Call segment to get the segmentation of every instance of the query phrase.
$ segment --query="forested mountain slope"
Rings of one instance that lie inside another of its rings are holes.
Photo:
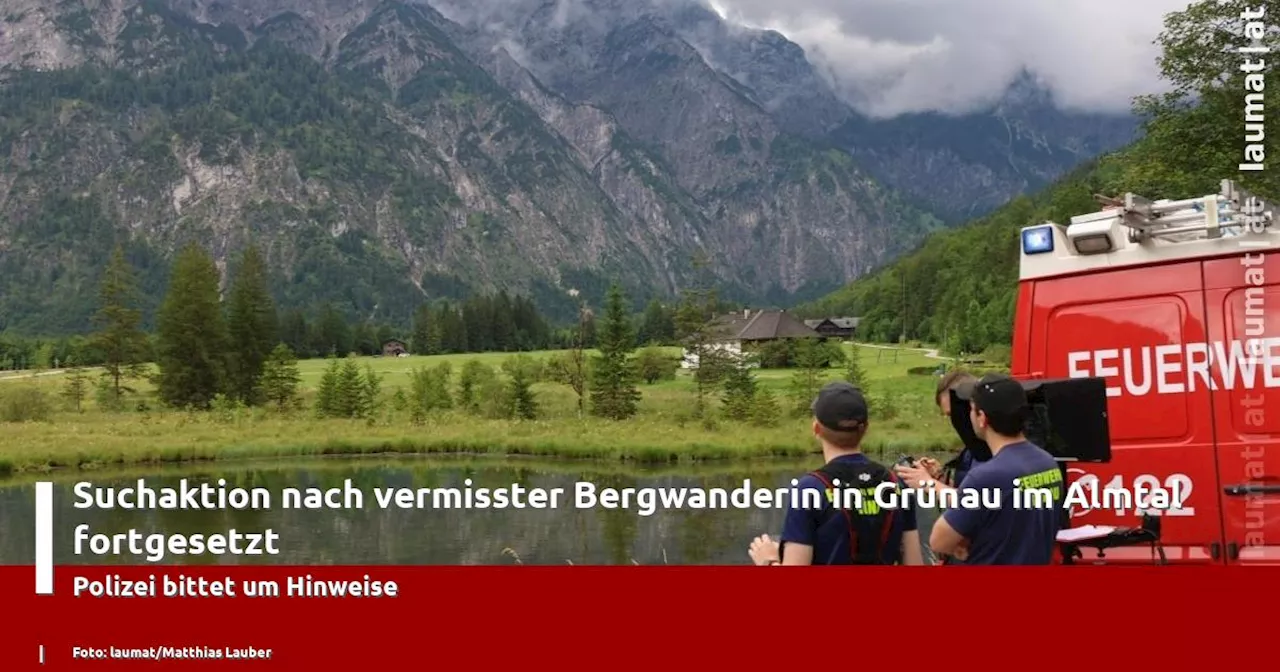
[[[1280,75],[1271,60],[1251,73],[1241,71],[1247,56],[1223,49],[1224,45],[1244,44],[1245,26],[1240,17],[1247,2],[1199,2],[1184,12],[1170,15],[1160,41],[1165,49],[1161,70],[1174,89],[1168,96],[1138,98],[1136,106],[1146,119],[1144,139],[1084,166],[1042,192],[1017,198],[989,216],[958,228],[931,236],[919,249],[832,294],[797,309],[800,313],[818,315],[861,315],[860,337],[870,340],[897,340],[904,331],[908,338],[943,343],[950,352],[978,352],[993,344],[1010,344],[1019,257],[1019,228],[1045,221],[1068,223],[1072,216],[1098,210],[1093,194],[1139,193],[1149,198],[1188,198],[1217,192],[1221,179],[1233,179],[1266,198],[1280,199],[1280,166],[1257,172],[1240,172],[1238,164],[1261,151],[1272,161],[1280,159],[1280,96],[1265,91]],[[1280,45],[1280,28],[1270,24],[1261,42],[1275,49]],[[1246,95],[1253,108],[1246,112]]]
[[[518,30],[493,32],[449,1],[305,0],[0,0],[0,330],[51,335],[85,331],[96,300],[93,292],[113,244],[122,242],[141,275],[144,307],[150,316],[164,289],[174,252],[193,239],[211,250],[225,281],[228,261],[251,241],[264,248],[280,307],[320,314],[330,305],[350,318],[404,324],[423,302],[502,290],[531,296],[553,318],[573,315],[572,289],[598,305],[609,279],[619,279],[637,302],[696,283],[716,285],[726,298],[774,306],[821,295],[910,249],[954,214],[984,210],[1128,136],[1125,118],[1048,114],[1038,98],[1019,95],[933,135],[931,118],[865,122],[827,88],[799,47],[776,33],[727,25],[697,0],[585,0],[574,4],[585,11],[560,20],[554,0],[513,0],[462,5],[500,10]],[[897,153],[874,141],[890,131],[919,140]],[[922,173],[922,166],[947,166],[940,174]]]

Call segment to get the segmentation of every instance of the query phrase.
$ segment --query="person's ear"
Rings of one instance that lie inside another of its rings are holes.
[[[815,419],[812,423],[812,431],[814,436],[821,439],[821,427],[819,422]]]

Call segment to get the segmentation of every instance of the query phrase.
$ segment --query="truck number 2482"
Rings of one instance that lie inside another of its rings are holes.
[[[1131,484],[1126,484],[1123,475],[1117,474],[1099,488],[1099,476],[1072,467],[1068,473],[1077,475],[1070,491],[1078,503],[1081,498],[1102,503],[1100,508],[1114,510],[1116,516],[1140,516],[1145,513],[1155,516],[1195,516],[1195,508],[1187,505],[1193,489],[1193,483],[1189,476],[1179,473],[1171,474],[1162,480],[1153,474],[1141,474],[1135,477]],[[1136,494],[1140,487],[1149,499],[1153,491],[1162,490],[1169,493],[1176,493],[1182,504],[1164,510],[1153,508],[1141,509]],[[1083,517],[1095,509],[1085,504],[1072,506],[1072,517]]]

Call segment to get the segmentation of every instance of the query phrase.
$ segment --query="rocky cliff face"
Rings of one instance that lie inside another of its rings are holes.
[[[880,135],[829,93],[796,46],[775,34],[731,28],[695,4],[672,0],[656,4],[610,0],[568,3],[515,0],[501,5],[501,22],[474,6],[354,0],[60,0],[0,0],[0,327],[46,332],[82,330],[93,308],[96,277],[113,243],[126,240],[150,304],[158,300],[171,251],[190,239],[207,244],[221,264],[249,241],[266,248],[284,304],[303,306],[334,301],[353,314],[402,321],[421,300],[501,287],[531,293],[550,311],[569,306],[569,288],[598,298],[610,278],[620,278],[636,297],[671,294],[702,272],[691,261],[700,254],[728,296],[774,303],[818,294],[911,247],[940,223],[930,212],[972,211],[1032,183],[1002,155],[935,152],[955,166],[989,165],[969,178],[913,188],[911,174],[934,153],[926,141],[905,154],[861,139]],[[1053,131],[1024,121],[1031,136],[1065,165],[1075,160]],[[1045,176],[1058,165],[1026,160]],[[993,135],[965,142],[999,144]],[[909,122],[897,132],[914,138]]]

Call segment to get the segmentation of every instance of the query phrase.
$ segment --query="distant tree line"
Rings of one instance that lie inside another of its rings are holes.
[[[598,312],[581,303],[578,326],[549,331],[529,302],[501,294],[474,298],[457,306],[438,304],[419,310],[412,341],[429,353],[464,347],[511,348],[512,353],[499,367],[471,359],[455,370],[456,361],[445,360],[410,370],[408,386],[384,390],[382,376],[354,352],[340,353],[340,345],[358,346],[360,331],[343,332],[347,324],[328,310],[316,323],[298,331],[312,349],[329,347],[329,357],[310,407],[313,417],[389,421],[388,410],[405,414],[416,424],[441,411],[461,412],[489,419],[536,420],[544,414],[533,384],[567,385],[576,395],[578,414],[623,421],[638,414],[642,386],[675,379],[680,358],[654,346],[639,348],[641,334],[680,341],[700,357],[691,385],[696,397],[691,416],[713,426],[717,417],[706,413],[707,398],[718,394],[724,418],[764,426],[775,424],[784,413],[802,416],[833,365],[845,363],[844,377],[866,388],[857,357],[847,361],[841,348],[820,339],[803,339],[773,344],[743,356],[715,349],[709,320],[724,308],[711,288],[688,289],[674,309],[653,302],[640,316],[632,315],[621,287],[612,283]],[[241,409],[257,406],[290,413],[304,408],[296,353],[285,339],[269,291],[265,261],[254,247],[247,248],[233,265],[225,298],[221,295],[219,269],[206,251],[194,243],[179,251],[152,336],[142,331],[133,272],[120,249],[115,249],[102,280],[94,331],[81,346],[97,354],[101,371],[96,380],[96,402],[102,411],[147,410],[144,396],[132,396],[134,381],[149,377],[163,406],[180,409],[210,411],[216,419],[232,420]],[[51,404],[39,388],[18,386],[0,400],[0,421],[48,419]],[[82,366],[73,363],[64,378],[61,395],[69,408],[79,412],[95,384]],[[753,369],[760,364],[795,368],[784,403],[757,383]],[[539,358],[513,349],[563,341],[564,349]],[[891,410],[877,398],[877,412],[891,418]],[[494,319],[510,305],[511,321]],[[155,373],[144,365],[155,362]]]
[[[594,313],[588,309],[582,324],[552,326],[527,296],[512,296],[504,291],[491,295],[476,295],[463,301],[426,302],[419,306],[407,328],[393,324],[351,319],[329,303],[311,313],[298,309],[286,310],[279,316],[277,336],[299,360],[353,353],[364,356],[381,355],[384,344],[394,339],[403,341],[411,353],[425,355],[499,351],[516,352],[570,348],[582,337],[587,348],[596,347],[597,327]],[[0,333],[0,370],[40,370],[101,365],[107,360],[88,334],[47,338]],[[654,298],[635,320],[635,345],[671,345],[677,342],[675,323],[676,306]],[[154,357],[156,343],[154,334],[146,334],[147,362]],[[122,257],[104,273],[104,279],[120,272],[126,263]]]

